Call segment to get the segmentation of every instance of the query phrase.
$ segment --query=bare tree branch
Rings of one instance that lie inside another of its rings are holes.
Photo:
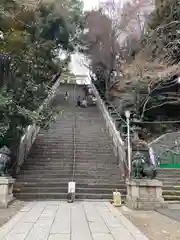
[[[167,104],[179,104],[180,103],[180,99],[177,101],[167,101],[155,106],[153,106],[145,110],[145,112],[149,111],[155,108],[157,108],[163,106]]]

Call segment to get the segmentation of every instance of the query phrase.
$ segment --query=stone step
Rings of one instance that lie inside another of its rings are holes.
[[[59,161],[55,162],[49,161],[38,161],[33,162],[31,161],[27,163],[26,161],[26,164],[22,167],[42,167],[40,166],[46,167],[50,166],[50,167],[58,169],[62,169],[62,168],[67,166],[68,167],[73,165],[72,160],[70,161],[65,162],[63,161]],[[91,168],[101,169],[99,170],[104,169],[108,170],[111,169],[118,169],[117,165],[112,163],[109,164],[107,163],[102,164],[101,162],[95,162],[91,161],[87,162],[83,161],[84,162],[80,162],[76,163],[76,169],[80,169],[81,168],[85,170],[88,170],[91,165],[93,167]]]
[[[113,151],[110,151],[101,149],[101,151],[99,150],[92,149],[90,150],[89,148],[89,150],[86,148],[81,147],[83,148],[79,149],[81,148],[77,149],[76,147],[76,157],[77,159],[82,157],[82,153],[84,157],[93,158],[91,159],[98,158],[100,156],[104,157],[108,158],[106,157],[111,157],[112,159],[114,158]]]
[[[42,154],[38,153],[31,153],[29,156],[29,160],[31,158],[48,159],[46,158],[54,160],[59,159],[72,159],[73,157],[73,151],[68,152],[67,154],[65,153],[61,154],[61,152],[59,151],[55,152],[42,152]],[[114,157],[112,152],[106,152],[108,153],[101,151],[103,152],[100,152],[92,150],[90,155],[88,152],[87,154],[86,150],[83,149],[83,150],[76,152],[75,157],[76,155],[76,159],[80,159],[87,158],[95,160],[99,158],[97,157],[102,157],[107,159],[111,157],[112,160]]]
[[[102,143],[109,145],[111,143],[109,139],[107,138],[103,138],[102,136],[99,135],[95,136],[94,136],[91,138],[88,137],[86,140],[85,136],[79,137],[80,138],[75,137],[76,144],[77,143],[82,144],[86,144],[86,142],[89,146],[91,142],[92,144],[92,146],[96,146],[96,144],[101,145],[102,145]]]
[[[35,185],[35,183],[40,184],[38,183],[43,183],[43,182],[47,184],[47,183],[56,182],[63,183],[67,183],[72,180],[72,177],[70,175],[69,178],[37,178],[26,179],[20,178],[17,179],[17,182],[32,183],[30,184],[34,183]],[[79,183],[84,184],[97,184],[97,185],[101,184],[106,185],[110,184],[110,185],[114,184],[118,184],[120,180],[114,179],[101,179],[91,178],[83,179],[75,178],[76,183],[79,184]]]
[[[29,155],[28,160],[27,160],[24,162],[29,162],[33,160],[36,161],[37,159],[42,160],[46,160],[55,161],[60,160],[58,161],[62,160],[66,161],[67,160],[72,161],[73,157],[73,151],[71,152],[69,152],[66,154],[67,153],[61,154],[61,152],[52,153],[48,153],[48,154],[44,152],[42,152],[42,154],[37,153],[39,154],[34,153]]]
[[[22,167],[20,173],[18,175],[22,173],[24,173],[24,171],[28,172],[29,171],[35,171],[35,174],[39,172],[42,173],[44,171],[57,173],[63,170],[64,171],[72,171],[72,165],[62,165],[62,167],[61,168],[57,168],[57,166],[53,166],[49,164],[50,165],[34,166],[35,165],[24,166]],[[115,174],[119,173],[119,170],[120,169],[111,167],[102,169],[101,167],[95,166],[91,168],[91,171],[101,172],[102,171],[113,172],[113,170]],[[79,166],[78,169],[76,167],[76,173],[85,172],[86,169],[83,168],[85,167]]]
[[[111,146],[107,146],[107,144],[99,145],[101,144],[96,144],[89,146],[86,143],[82,144],[78,144],[77,142],[75,147],[76,153],[78,153],[82,151],[85,151],[87,154],[90,149],[93,153],[101,153],[108,154],[113,152],[113,150]],[[43,152],[47,151],[47,153],[51,153],[51,152],[55,153],[61,151],[63,152],[61,153],[68,153],[69,151],[71,152],[74,148],[73,144],[67,144],[67,145],[62,143],[55,146],[50,144],[44,143],[44,146],[47,146],[43,148],[37,148],[30,152],[35,153],[37,153],[41,151]]]
[[[47,199],[51,200],[58,199],[66,200],[67,198],[67,193],[61,193],[51,192],[47,193],[39,192],[41,193],[36,193],[30,192],[32,193],[19,193],[15,194],[15,196],[17,199],[24,200],[28,200],[40,199],[44,200],[44,199],[48,200]],[[112,194],[104,194],[98,193],[100,194],[84,193],[77,193],[76,196],[77,201],[79,199],[99,199],[112,200]],[[122,200],[125,200],[125,195],[122,195]]]
[[[47,164],[45,165],[37,165],[39,166],[31,165],[26,165],[22,167],[20,172],[18,175],[21,174],[21,171],[23,172],[25,171],[29,171],[44,172],[42,171],[56,172],[56,173],[62,170],[67,171],[71,171],[72,169],[72,163],[71,165],[67,165],[63,164],[58,166],[56,165]],[[120,172],[118,168],[117,167],[115,168],[111,166],[108,168],[104,168],[94,165],[96,166],[91,167],[91,172],[92,171],[100,171],[98,172],[105,171],[110,172],[115,171],[113,172],[118,173]],[[87,168],[88,170],[90,167],[84,168],[84,166],[78,166],[78,170],[76,167],[76,170],[77,174],[80,170],[80,172],[85,172]]]
[[[108,169],[108,170],[113,169],[118,169],[118,167],[115,163],[115,160],[114,163],[108,164],[108,160],[104,159],[104,161],[99,161],[102,159],[94,160],[86,159],[79,161],[81,160],[76,159],[76,168],[78,171],[79,167],[83,168],[88,171],[90,167],[91,168],[92,166],[92,169]],[[45,166],[56,167],[58,171],[62,169],[66,166],[69,167],[73,166],[73,159],[70,159],[65,161],[60,159],[56,161],[49,160],[43,159],[36,159],[36,161],[34,160],[27,162],[26,163],[24,166]],[[103,168],[102,167],[103,165]]]
[[[171,169],[166,168],[162,169],[160,168],[156,171],[159,173],[165,174],[168,173],[180,173],[180,169],[178,168],[169,168]]]
[[[49,163],[45,164],[41,163],[43,164],[38,164],[37,166],[28,164],[29,165],[24,166],[21,169],[22,172],[26,171],[38,171],[42,172],[45,170],[50,172],[59,173],[62,171],[72,171],[73,167],[73,165],[71,164],[65,164],[61,163],[57,164],[53,164]],[[75,170],[77,173],[78,174],[81,172],[87,172],[89,173],[90,171],[95,172],[100,175],[101,175],[102,172],[106,174],[105,172],[113,173],[116,174],[120,173],[120,169],[115,166],[113,166],[105,167],[104,169],[96,163],[92,165],[90,164],[82,166],[81,164],[76,165]]]
[[[180,185],[179,183],[163,183],[163,188],[166,187],[171,188],[175,187],[175,189],[178,185],[179,187]]]
[[[180,172],[180,168],[158,168],[158,170],[157,168],[158,172]]]
[[[54,144],[65,143],[72,143],[74,134],[73,131],[69,134],[67,133],[66,129],[64,132],[58,135],[54,132],[54,133],[52,132],[47,134],[42,137],[42,136],[36,140],[36,144],[37,142],[39,146],[43,145],[45,142]],[[90,142],[95,143],[102,144],[102,142],[104,142],[108,144],[111,143],[111,140],[107,137],[104,136],[104,134],[95,134],[90,136],[89,135],[87,139],[85,136],[87,135],[83,135],[77,134],[79,135],[75,135],[75,140],[77,141],[84,141],[88,144],[90,144]],[[67,137],[66,138],[62,137],[62,134],[68,134]],[[82,143],[84,142],[80,142]]]
[[[81,153],[81,151],[82,151],[88,154],[88,153],[90,154],[89,150],[95,154],[99,154],[100,153],[106,155],[104,154],[109,154],[113,155],[113,151],[111,147],[105,147],[97,144],[97,145],[92,146],[88,146],[85,144],[77,145],[77,142],[76,145],[76,153]],[[44,156],[45,152],[47,154],[55,153],[59,153],[61,150],[64,153],[71,153],[74,147],[71,145],[70,144],[66,145],[64,143],[64,146],[60,145],[55,146],[50,144],[49,145],[47,144],[46,148],[40,148],[30,152],[33,154],[33,153],[39,155],[41,151]]]
[[[165,201],[180,201],[180,196],[178,195],[179,196],[173,195],[163,195]]]
[[[175,186],[173,185],[164,185],[163,187],[163,191],[166,190],[180,190],[180,185]]]
[[[169,182],[173,181],[174,183],[174,181],[179,182],[180,182],[180,177],[176,178],[176,177],[171,178],[167,177],[157,177],[157,179],[161,181],[166,182],[166,181]]]
[[[48,142],[56,143],[60,142],[64,143],[62,142],[72,142],[72,138],[74,134],[73,131],[73,126],[69,126],[71,127],[69,129],[65,128],[62,131],[62,126],[61,124],[58,126],[55,127],[60,129],[57,132],[57,129],[49,131],[50,132],[44,132],[46,133],[37,136],[37,138],[36,143],[41,144],[42,144],[47,141]]]
[[[172,174],[170,175],[176,174],[180,174],[180,170],[176,169],[175,169],[171,171],[170,170],[166,171],[160,171],[158,168],[157,173],[160,174],[164,175],[168,174]]]
[[[42,193],[40,192],[47,193],[51,192],[62,193],[67,193],[68,189],[66,185],[66,187],[40,187],[42,188],[36,187],[27,187],[25,186],[20,189],[20,192],[18,188],[16,188],[14,189],[14,193],[30,193],[28,192],[37,193]],[[89,193],[96,194],[100,194],[98,193],[105,194],[113,194],[113,193],[116,189],[115,187],[114,189],[112,188],[79,188],[77,185],[76,188],[76,193],[86,193],[91,194]],[[123,195],[127,194],[126,193],[126,189],[124,188],[120,188],[122,189],[117,188],[118,191]]]
[[[180,190],[176,190],[172,189],[166,190],[163,189],[163,195],[169,195],[170,196],[171,195],[180,196]]]
[[[160,173],[162,172],[158,173],[160,172],[156,173],[159,175],[157,176],[164,176],[162,177],[166,176],[171,177],[175,176],[179,176],[180,174],[180,172],[170,172]]]
[[[116,160],[116,157],[114,157],[110,154],[105,154],[107,155],[101,154],[87,155],[82,151],[81,154],[77,155],[77,153],[75,156],[77,163],[78,161],[82,162],[86,160],[97,162],[99,161],[103,161],[104,158],[104,162],[108,160],[109,160],[108,163],[113,163],[112,160],[115,159],[114,164]],[[51,154],[39,156],[29,156],[28,161],[24,161],[26,162],[30,162],[33,161],[33,160],[37,162],[37,159],[41,161],[49,161],[54,162],[59,160],[60,161],[69,161],[73,162],[74,156],[64,156],[59,153],[58,154],[56,153],[55,155]],[[103,165],[103,162],[102,163]]]
[[[45,182],[58,181],[67,182],[72,179],[72,176],[66,177],[59,177],[53,178],[52,176],[46,177],[47,176],[42,176],[36,177],[38,176],[30,177],[29,176],[25,177],[20,176],[15,180],[19,181],[30,182]],[[88,183],[92,182],[92,178],[95,183],[118,183],[118,182],[120,178],[116,177],[100,177],[86,176],[82,176],[84,177],[79,176],[74,178],[76,182],[87,183]]]
[[[55,170],[57,169],[51,170],[47,170],[45,169],[40,171],[38,170],[22,170],[21,172],[21,176],[26,176],[33,175],[31,176],[40,175],[44,175],[48,176],[49,174],[54,177],[57,176],[67,176],[71,175],[73,171],[71,167],[69,170]],[[105,170],[99,172],[99,170],[91,169],[91,170],[86,172],[83,170],[76,170],[76,176],[79,175],[83,176],[84,175],[92,175],[90,174],[101,176],[107,175],[107,171]],[[118,170],[117,172],[113,169],[110,171],[108,171],[108,175],[116,175],[118,174]]]
[[[170,187],[175,186],[179,186],[180,184],[179,182],[172,181],[170,182],[163,182],[162,180],[163,186],[168,186],[166,187],[172,186]]]
[[[17,176],[17,180],[20,176],[21,179],[24,179],[38,178],[42,177],[47,179],[50,178],[70,178],[68,177],[72,176],[72,171],[68,172],[70,173],[64,173],[58,172],[60,173],[54,173],[50,172],[44,173],[43,172],[35,174],[33,172],[31,173],[21,173],[21,175]],[[106,172],[100,173],[92,171],[90,172],[79,173],[77,174],[76,172],[75,177],[78,178],[89,179],[90,177],[98,179],[106,178],[119,179],[120,177],[119,175],[114,172],[115,173],[111,172],[104,173]]]
[[[180,174],[176,174],[172,175],[157,175],[157,179],[170,179],[170,180],[175,178],[179,178]]]
[[[57,131],[57,130],[53,132],[53,131],[47,133],[42,136],[42,135],[39,137],[37,139],[38,144],[42,145],[45,141],[51,143],[68,142],[68,141],[70,142],[73,140],[72,137],[74,135],[73,130],[73,125],[72,127],[71,125],[70,130],[64,128],[62,132],[59,134],[57,136]],[[77,132],[79,130],[75,129],[77,130],[76,132],[75,138],[77,141],[82,139],[86,142],[89,143],[89,141],[93,143],[94,142],[99,143],[99,144],[103,141],[107,142],[105,143],[109,143],[111,142],[108,136],[105,135],[105,133],[92,133],[92,130],[90,134],[87,139],[85,133],[81,133],[83,134]],[[64,133],[63,137],[61,134]],[[60,127],[62,127],[61,125]],[[56,135],[54,135],[55,133]],[[66,137],[65,135],[66,133]],[[59,133],[59,130],[58,132]]]
[[[105,168],[107,164],[108,165],[117,166],[116,161],[117,163],[117,159],[115,158],[109,158],[112,156],[108,156],[98,155],[95,157],[89,157],[85,155],[82,152],[82,155],[78,157],[79,156],[75,156],[76,158],[76,162],[77,164],[81,163],[85,165],[92,164],[90,165],[97,164],[97,163],[105,166]],[[67,157],[67,158],[62,156],[58,156],[54,158],[51,158],[50,154],[49,156],[43,157],[37,157],[31,158],[33,157],[27,158],[29,159],[25,161],[25,163],[33,165],[32,164],[44,163],[45,164],[47,163],[58,164],[62,162],[63,163],[69,163],[67,164],[73,163],[73,157]],[[111,163],[110,161],[107,161],[111,159]]]
[[[42,134],[38,134],[36,141],[37,144],[45,142],[43,141],[48,141],[52,142],[51,141],[55,143],[56,142],[61,141],[63,142],[65,140],[69,141],[71,140],[72,142],[73,130],[73,125],[70,126],[69,129],[65,127],[62,130],[62,126],[61,123],[58,127],[56,124],[56,129],[52,129],[49,131],[45,132]],[[59,128],[58,130],[57,132],[57,128]],[[62,124],[64,125],[63,122]],[[66,136],[65,134],[66,132]]]
[[[23,187],[23,186],[27,188],[35,187],[42,188],[52,188],[50,187],[58,188],[56,187],[64,188],[68,189],[68,181],[64,182],[37,182],[39,183],[33,182],[27,182],[27,183],[23,181],[24,182],[16,182],[15,187],[16,188]],[[124,180],[120,180],[117,184],[113,183],[112,184],[108,183],[106,184],[99,183],[101,184],[95,184],[91,183],[87,184],[83,183],[78,183],[77,182],[76,187],[88,189],[88,188],[93,189],[93,188],[104,189],[117,189],[115,188],[121,189],[125,188],[125,182]]]

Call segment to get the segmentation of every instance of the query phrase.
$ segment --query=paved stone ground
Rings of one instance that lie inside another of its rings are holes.
[[[128,240],[148,240],[139,230],[116,209],[108,202],[78,202],[71,204],[64,202],[47,201],[45,202],[30,202],[15,216],[7,223],[2,227],[0,229],[0,239],[5,240],[121,240],[119,239]]]
[[[141,231],[150,239],[148,240],[180,240],[180,222],[175,221],[170,218],[167,217],[154,211],[133,211],[125,207],[121,207],[123,208],[119,208],[119,211],[126,217]]]
[[[26,205],[26,203],[22,201],[16,200],[6,209],[2,208],[0,208],[0,227],[2,226],[8,221],[16,214],[20,211],[20,209]]]

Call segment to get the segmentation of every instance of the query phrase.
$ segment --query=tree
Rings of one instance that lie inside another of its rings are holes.
[[[33,123],[40,122],[45,120],[43,114],[38,112],[37,110],[45,99],[52,85],[52,79],[54,75],[58,75],[62,70],[55,60],[59,53],[59,49],[66,50],[68,62],[68,56],[73,50],[73,44],[75,44],[78,36],[76,31],[80,31],[82,27],[81,23],[82,11],[82,2],[75,0],[68,1],[68,8],[66,5],[67,14],[58,10],[56,2],[49,4],[39,4],[34,8],[18,5],[15,1],[1,1],[0,6],[0,18],[4,20],[0,22],[0,30],[3,32],[4,38],[0,40],[0,67],[1,71],[0,80],[0,146],[5,144],[10,147],[13,152],[15,161],[16,150],[22,135],[26,127]],[[7,4],[16,4],[11,8],[7,7]]]
[[[87,53],[91,60],[91,70],[95,73],[98,80],[103,80],[104,89],[101,89],[105,92],[108,92],[108,88],[109,88],[112,82],[113,77],[112,76],[114,72],[116,69],[116,60],[119,46],[118,46],[113,30],[112,25],[112,21],[104,14],[100,12],[102,11],[92,11],[87,14],[86,19],[86,28],[88,28],[88,33],[86,33],[85,40],[85,44],[87,48],[86,54]]]
[[[119,106],[121,104],[120,113],[123,115],[125,109],[129,108],[135,114],[142,129],[146,129],[146,136],[148,133],[157,133],[162,134],[162,132],[168,129],[174,129],[178,127],[179,115],[179,107],[180,97],[179,92],[180,88],[179,83],[179,78],[180,74],[179,69],[179,23],[179,1],[173,0],[169,1],[164,1],[162,5],[158,6],[151,15],[148,21],[149,26],[145,32],[146,33],[141,42],[141,49],[136,52],[133,58],[129,58],[127,62],[122,66],[123,78],[121,78],[120,84],[113,89],[115,91],[117,88],[116,95],[119,99],[120,97]],[[158,121],[157,128],[155,122]],[[166,121],[172,121],[170,124]]]
[[[100,10],[95,12],[91,12],[91,21],[88,19],[89,25],[87,27],[88,31],[86,35],[87,48],[91,62],[91,69],[96,75],[96,83],[102,84],[99,88],[105,92],[108,90],[112,96],[117,96],[117,107],[121,108],[120,114],[123,114],[125,109],[129,108],[141,122],[148,121],[176,120],[179,119],[179,104],[180,100],[179,91],[179,78],[180,74],[179,70],[180,52],[179,36],[180,32],[179,29],[180,23],[179,16],[179,1],[175,0],[162,1],[162,5],[156,0],[156,8],[151,15],[153,9],[152,6],[148,7],[147,2],[143,0],[139,1],[134,0],[125,4],[122,9],[120,2],[110,1],[103,3]],[[110,73],[111,69],[122,73],[122,77],[119,76],[114,82]],[[150,125],[146,124],[145,128],[150,128]],[[117,50],[113,47],[116,46],[115,42],[117,42]],[[113,36],[111,42],[109,35]],[[105,17],[108,21],[105,23]]]
[[[127,56],[131,56],[135,54],[139,49],[141,44],[141,40],[144,33],[145,26],[143,17],[142,10],[146,1],[144,0],[138,1],[138,4],[135,0],[131,3],[127,3],[122,7],[121,1],[117,2],[109,0],[111,1],[100,2],[100,9],[97,11],[93,11],[87,14],[86,28],[88,29],[85,40],[88,51],[87,51],[91,60],[91,69],[93,73],[95,73],[98,80],[95,82],[101,84],[101,90],[106,93],[106,97],[108,97],[108,93],[111,88],[120,80],[121,72],[121,66],[123,62]]]

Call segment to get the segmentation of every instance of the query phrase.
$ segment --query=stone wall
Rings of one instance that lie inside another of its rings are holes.
[[[29,125],[25,131],[24,135],[22,136],[18,150],[17,159],[17,164],[16,173],[18,173],[20,169],[20,168],[27,156],[31,147],[35,140],[39,132],[40,128],[40,127],[35,124],[31,125]],[[60,79],[59,77],[54,85],[53,85],[51,90],[48,96],[38,110],[38,112],[42,111],[44,107],[46,107],[50,102],[55,95],[60,84]]]
[[[125,173],[126,170],[127,172],[127,165],[126,158],[125,147],[124,142],[121,137],[119,131],[117,131],[115,124],[113,120],[110,116],[106,107],[103,101],[100,97],[98,92],[95,86],[92,83],[92,87],[95,95],[97,99],[97,106],[102,114],[103,117],[105,122],[106,128],[110,137],[112,141],[113,149],[114,153],[117,158],[117,163],[122,171]]]

